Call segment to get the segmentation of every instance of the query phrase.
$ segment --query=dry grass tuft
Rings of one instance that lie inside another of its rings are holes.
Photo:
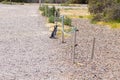
[[[67,16],[71,18],[79,18],[79,16],[85,16],[90,15],[88,11],[88,9],[78,9],[80,8],[75,9],[69,8],[71,9],[61,9],[60,12],[61,14]]]

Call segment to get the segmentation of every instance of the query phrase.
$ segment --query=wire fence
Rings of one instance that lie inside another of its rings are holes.
[[[79,62],[77,61],[80,57],[81,59],[85,58],[86,60],[90,59],[93,60],[94,56],[95,43],[96,39],[94,38],[93,38],[91,43],[92,47],[90,45],[91,51],[91,53],[89,50],[90,54],[91,55],[86,55],[86,58],[83,53],[84,53],[86,52],[81,52],[81,54],[77,52],[79,49],[77,46],[79,45],[76,43],[79,43],[77,39],[77,35],[79,30],[78,29],[77,27],[72,26],[70,30],[68,31],[65,30],[64,21],[64,15],[62,15],[59,17],[56,16],[56,12],[54,16],[55,17],[55,21],[54,22],[57,27],[57,20],[60,20],[57,18],[61,18],[62,29],[61,32],[62,33],[61,36],[61,42],[64,43],[65,43],[65,34],[67,34],[72,35],[71,39],[68,44],[69,44],[68,47],[69,47],[69,51],[68,55],[69,55],[73,63]],[[47,13],[48,12],[50,11],[45,11],[46,15]],[[88,57],[89,56],[91,57]]]

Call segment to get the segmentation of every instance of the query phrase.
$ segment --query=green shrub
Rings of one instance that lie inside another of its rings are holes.
[[[48,9],[49,11],[49,8],[46,4],[45,8],[44,13],[45,11],[45,16],[48,16],[49,14]]]
[[[66,17],[65,16],[64,23],[66,25],[71,26],[72,20],[70,18]]]
[[[51,8],[50,8],[47,6],[43,6],[39,8],[42,12],[43,17],[44,16],[47,16],[48,17],[48,21],[51,23],[54,23],[55,19],[55,11],[56,13],[56,17],[58,17],[57,20],[58,22],[62,22],[61,21],[60,17],[59,19],[60,15],[60,10],[55,8],[55,6],[54,6]],[[70,18],[66,17],[65,16],[64,23],[66,25],[71,26],[71,22],[72,22]]]
[[[48,16],[48,13],[49,7],[46,5],[43,6],[38,8],[42,11],[42,15],[44,16]]]
[[[93,17],[93,20],[100,21],[107,21],[116,20],[120,19],[120,2],[119,4],[120,0],[89,0],[89,10]]]
[[[48,20],[50,24],[51,23],[54,23],[54,16],[50,16]]]
[[[103,15],[100,13],[96,14],[94,14],[92,20],[95,21],[102,21]]]
[[[83,18],[83,16],[79,16],[79,18]]]
[[[53,6],[53,7],[49,9],[49,16],[54,16],[55,10],[56,12],[55,6]]]
[[[68,3],[65,3],[61,4],[61,6],[69,6],[69,4]]]
[[[45,16],[45,12],[42,12],[42,16]]]
[[[40,9],[38,10],[44,11],[45,7],[43,6],[38,8]]]
[[[12,4],[12,2],[4,1],[0,2],[3,4]]]
[[[39,8],[42,12],[42,15],[45,16],[54,16],[55,12],[56,10],[58,15],[59,13],[59,9],[55,9],[55,6],[54,6],[51,8],[50,8],[46,5],[43,6]]]
[[[112,20],[119,20],[120,18],[120,4],[117,4],[115,5],[110,8],[106,8],[104,12],[105,13],[104,18],[105,16],[105,21],[106,19],[109,20],[107,19]]]

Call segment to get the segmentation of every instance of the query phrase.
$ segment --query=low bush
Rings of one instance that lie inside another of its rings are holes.
[[[54,16],[50,16],[48,19],[49,23],[54,23]]]
[[[66,25],[71,26],[72,20],[70,18],[66,17],[65,16],[64,23]]]
[[[61,19],[59,19],[60,15],[60,10],[55,8],[55,6],[54,6],[51,8],[49,8],[49,7],[45,5],[39,8],[42,12],[42,15],[48,17],[49,24],[50,23],[54,23],[55,19],[55,18],[56,17],[58,17],[56,21],[61,22]],[[64,23],[66,25],[71,26],[71,22],[72,22],[70,18],[66,17],[65,16]],[[55,16],[55,13],[56,11],[56,15],[57,16]]]
[[[43,17],[44,16],[48,16],[48,11],[49,7],[46,5],[44,6],[43,6],[39,8],[42,12]]]
[[[93,20],[100,21],[104,21],[108,22],[109,21],[116,20],[120,19],[120,0],[89,0],[89,10],[92,16],[93,16]]]
[[[44,11],[45,7],[43,6],[38,8],[40,9],[38,10]]]
[[[79,16],[79,18],[83,18],[83,16]]]
[[[106,8],[104,11],[105,15],[104,14],[105,20],[119,20],[120,18],[120,4],[117,4],[115,5],[110,8]]]
[[[54,5],[51,9],[50,7],[48,11],[49,16],[54,16],[56,9]]]
[[[58,15],[59,14],[59,10],[58,12],[56,8],[55,10],[55,6],[54,6],[51,8],[50,8],[46,5],[43,6],[39,8],[42,12],[42,15],[45,16],[54,16],[55,12],[56,10]]]
[[[4,1],[0,2],[3,4],[12,4],[12,2]]]

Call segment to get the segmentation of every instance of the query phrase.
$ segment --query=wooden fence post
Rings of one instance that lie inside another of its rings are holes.
[[[96,38],[94,38],[93,41],[92,52],[91,56],[91,60],[93,60],[94,57],[95,45]]]

